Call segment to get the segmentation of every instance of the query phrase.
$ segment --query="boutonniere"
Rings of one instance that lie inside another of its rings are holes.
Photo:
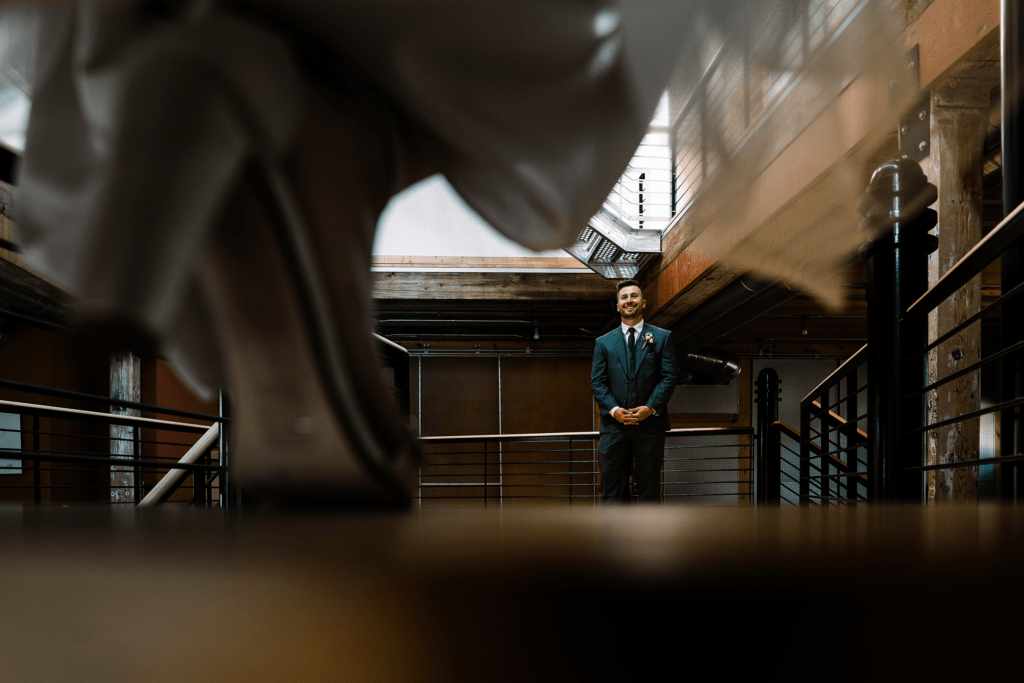
[[[649,332],[644,334],[644,343],[640,350],[645,349],[648,343],[653,344],[654,342],[654,334]]]

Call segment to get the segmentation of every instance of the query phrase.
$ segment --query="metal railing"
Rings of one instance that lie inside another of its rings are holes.
[[[866,370],[866,346],[845,362],[801,400],[799,430],[778,419],[779,379],[774,369],[765,367],[757,378],[757,418],[759,435],[765,435],[758,441],[757,474],[757,499],[762,505],[779,503],[824,505],[858,503],[870,498],[871,460],[865,422],[868,416],[863,412]]]
[[[766,165],[804,128],[796,122],[811,122],[832,99],[827,96],[816,98],[817,108],[808,106],[806,100],[787,108],[782,103],[822,58],[826,58],[841,34],[864,49],[871,38],[870,21],[856,21],[873,0],[795,0],[783,3],[766,3],[753,10],[747,20],[716,45],[712,36],[700,48],[714,54],[692,94],[667,126],[673,155],[673,188],[672,213],[684,213],[699,195],[746,146],[757,147],[757,164]],[[841,65],[852,70],[848,78],[832,78],[827,95],[837,95],[853,76],[852,65]],[[766,121],[775,114],[788,122],[783,130],[764,130]]]
[[[598,432],[574,432],[570,433],[421,437],[427,457],[421,468],[414,502],[421,506],[463,504],[494,505],[549,502],[572,506],[597,504],[600,497],[600,477],[597,458]],[[693,503],[732,505],[752,504],[753,458],[751,439],[754,430],[748,428],[697,428],[669,430],[666,434],[665,460],[662,472],[661,494],[662,504]]]
[[[1022,309],[1021,295],[1024,291],[1024,282],[1007,282],[1004,277],[1004,284],[999,296],[960,322],[944,330],[933,340],[905,357],[904,364],[922,369],[913,374],[923,379],[902,396],[903,401],[926,405],[929,419],[916,421],[902,420],[900,427],[906,437],[921,444],[919,453],[931,450],[924,437],[937,430],[961,430],[966,423],[997,412],[1003,420],[1003,440],[1001,454],[982,460],[975,451],[973,458],[957,458],[964,453],[953,453],[954,461],[927,463],[928,459],[944,460],[942,452],[934,457],[901,462],[904,472],[913,473],[974,468],[984,465],[1008,466],[1002,470],[1007,485],[1002,497],[1017,499],[1017,463],[1024,461],[1019,445],[1017,433],[1020,429],[1020,406],[1024,405],[1024,393],[1020,384],[1021,357],[1024,352],[1024,341],[1015,325]],[[924,294],[907,309],[905,319],[909,325],[926,326],[928,315],[954,297],[989,265],[1013,251],[1019,250],[1024,233],[1024,203],[1013,211]],[[929,372],[929,365],[936,365],[937,350],[949,355],[963,352],[958,345],[960,335],[968,334],[980,340],[980,325],[984,319],[999,317],[1003,333],[999,347],[952,371],[943,373]],[[960,394],[965,387],[980,394],[982,372],[1001,373],[1002,400],[948,417],[937,415],[934,408],[940,391],[950,394],[948,385],[953,384],[953,393]]]
[[[876,171],[860,205],[865,229],[876,236],[862,252],[867,262],[868,344],[802,401],[800,439],[781,427],[774,431],[777,442],[787,438],[799,447],[799,500],[811,500],[815,482],[818,500],[920,502],[930,498],[965,502],[978,499],[980,468],[993,467],[996,499],[1016,501],[1024,491],[1024,426],[1021,422],[1024,399],[1024,184],[1019,176],[1024,147],[1020,108],[1024,105],[1024,77],[1018,53],[1024,42],[1024,11],[1017,2],[1002,1],[1002,170],[1004,219],[929,288],[926,262],[938,241],[928,233],[937,223],[937,213],[929,208],[939,195],[915,163],[903,158],[885,164]],[[1000,295],[985,305],[978,276],[998,260],[1000,264]],[[999,429],[991,428],[1000,455],[982,458],[981,418],[998,415]],[[983,349],[982,323],[999,321],[999,341]],[[782,467],[768,457],[790,445],[779,443],[763,449],[765,468]],[[982,399],[984,386],[997,385],[999,397],[986,405]],[[817,464],[817,472],[806,471],[807,463]]]
[[[866,500],[871,496],[872,461],[870,456],[867,432],[868,415],[865,410],[867,383],[867,346],[863,346],[800,401],[799,466],[800,498],[825,503],[835,501],[847,503]]]
[[[191,505],[234,506],[230,489],[225,485],[227,445],[220,427],[228,418],[4,380],[0,380],[0,389],[27,395],[26,401],[0,400],[0,503],[44,504],[146,505],[164,502]],[[114,410],[141,411],[161,418],[121,414]],[[65,405],[50,405],[40,402],[42,396]],[[107,407],[111,412],[92,409]]]

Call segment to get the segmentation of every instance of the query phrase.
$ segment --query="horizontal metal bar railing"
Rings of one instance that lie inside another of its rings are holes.
[[[10,457],[4,459],[21,459],[37,461],[102,463],[114,466],[145,466],[165,470],[175,466],[174,461],[162,460],[137,459],[132,457],[115,455],[109,456],[93,455],[95,456],[80,455],[58,451],[42,451],[23,450],[9,453]],[[189,464],[188,469],[205,470],[218,470],[223,469],[218,465]]]
[[[73,433],[24,429],[8,429],[0,428],[0,433],[13,433],[25,435],[55,436],[66,437],[71,437],[81,439],[97,439],[107,441],[126,442],[130,443],[137,440],[131,437],[119,437],[103,435],[89,434],[77,434]],[[158,441],[150,439],[146,439],[144,443],[156,445],[185,446],[190,445],[177,442]]]
[[[8,380],[0,379],[0,387],[39,395],[88,401],[101,403],[116,407],[153,412],[160,414],[200,419],[208,421],[230,421],[228,418],[182,410],[167,408],[149,404],[105,397],[78,392],[34,385]],[[110,413],[98,413],[102,415],[113,415]]]
[[[432,456],[440,456],[444,455],[453,456],[484,455],[492,455],[497,451],[480,450],[478,451],[430,451]],[[545,449],[525,451],[504,451],[505,455],[523,452],[531,454],[541,453],[596,452],[597,448],[581,448],[570,451],[562,450],[554,451]],[[731,456],[708,456],[704,457],[684,457],[674,458],[666,457],[664,461],[708,460],[727,459]],[[507,461],[516,464],[534,464],[538,463],[551,464],[574,462],[582,462],[576,458],[569,460],[555,460],[541,461],[531,460],[527,462]],[[742,443],[739,447],[735,444],[711,444],[703,446],[685,447],[680,448],[722,448],[751,447]],[[665,450],[674,450],[674,447],[666,447]]]
[[[223,419],[217,416],[150,405],[138,402],[113,400],[101,395],[84,394],[0,379],[0,388],[16,391],[111,406],[111,413],[22,401],[0,400],[0,412],[21,416],[18,428],[11,425],[0,428],[0,433],[21,444],[16,447],[0,448],[0,458],[11,463],[0,466],[0,473],[22,478],[0,480],[0,492],[6,492],[1,500],[24,504],[72,504],[135,505],[158,478],[153,475],[180,472],[179,483],[192,474],[192,502],[216,500],[223,491],[223,465],[202,461],[217,447],[216,438],[184,443],[171,436],[161,439],[144,437],[143,433],[153,434],[176,432],[182,434],[219,432]],[[204,424],[122,414],[128,408],[161,414],[170,413],[193,419],[203,419]],[[179,458],[162,455],[169,449],[199,450],[183,465]],[[40,428],[40,420],[60,420],[61,429]],[[144,455],[142,448],[155,449]],[[24,491],[34,492],[26,498]]]
[[[924,354],[940,345],[987,315],[996,310],[1007,301],[1015,297],[1024,291],[1024,283],[1021,283],[991,302],[984,308],[930,343],[920,351],[915,352],[910,356],[904,359],[905,362],[909,362],[915,358]]]
[[[908,398],[923,394],[956,379],[977,371],[992,362],[1023,349],[1024,349],[1024,340],[1003,348],[997,352],[990,354],[984,358],[964,368],[938,380],[935,382],[908,394],[903,398]]]
[[[996,412],[1021,405],[1024,405],[1024,397],[1018,397],[1018,398],[991,405],[991,406],[959,415],[955,417],[908,430],[907,434],[921,433],[973,418]]]
[[[1018,206],[995,227],[916,301],[907,308],[906,317],[925,315],[955,293],[970,280],[996,259],[1024,234],[1024,204]]]
[[[542,471],[530,472],[514,471],[516,472],[505,472],[504,476],[514,477],[531,476],[584,476],[589,474],[598,475],[598,471],[562,471],[546,472]],[[710,468],[708,469],[668,469],[663,472],[674,474],[700,472],[751,472],[754,468]],[[452,473],[423,473],[421,477],[479,477],[484,475],[480,472]],[[580,464],[595,463],[598,461],[574,461]],[[501,463],[507,467],[510,463]],[[447,465],[437,465],[442,468]]]
[[[418,500],[423,504],[436,500],[478,501],[485,503],[508,499],[561,499],[598,501],[600,476],[596,445],[600,438],[600,432],[564,432],[560,433],[500,434],[423,437],[419,440],[425,448],[425,460],[420,469]],[[660,485],[662,499],[698,500],[710,496],[715,499],[752,502],[752,492],[742,488],[752,484],[753,464],[753,443],[742,443],[679,444],[667,445]],[[665,431],[666,439],[727,436],[754,436],[752,428],[691,428]],[[734,455],[682,454],[681,450],[691,448],[731,448]],[[569,444],[569,448],[545,448],[552,443]],[[680,451],[679,457],[672,457],[672,450]],[[469,447],[465,449],[452,449],[460,445]]]
[[[526,434],[503,434],[448,436],[429,436],[418,438],[423,445],[438,444],[470,443],[482,441],[503,443],[522,442],[584,440],[600,440],[600,432],[590,431],[586,432],[569,432]],[[755,431],[751,428],[724,428],[711,427],[703,428],[670,429],[666,431],[666,438],[689,436],[710,436],[753,435]]]
[[[0,400],[0,410],[8,413],[33,415],[43,417],[53,417],[96,422],[102,422],[113,425],[147,427],[171,431],[202,433],[208,429],[210,425],[201,425],[110,413],[106,413],[25,403]]]
[[[1015,462],[1024,462],[1024,455],[1015,455],[1013,456],[997,456],[989,458],[982,458],[971,460],[966,460],[953,463],[949,463],[911,467],[906,468],[906,471],[926,471],[967,467],[975,467]]]

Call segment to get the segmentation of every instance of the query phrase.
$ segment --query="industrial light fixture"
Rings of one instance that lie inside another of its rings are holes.
[[[603,207],[590,221],[574,243],[565,250],[592,270],[608,279],[623,279],[634,278],[653,257],[661,253],[661,231],[656,229],[632,228]]]

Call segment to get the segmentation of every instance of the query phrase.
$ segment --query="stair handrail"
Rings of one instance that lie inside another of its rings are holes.
[[[186,469],[171,468],[145,497],[137,504],[137,508],[144,508],[153,507],[162,503],[176,490],[189,473]],[[193,446],[179,459],[178,464],[193,464],[207,452],[217,440],[220,434],[220,424],[214,422]],[[201,476],[198,472],[193,476]]]

